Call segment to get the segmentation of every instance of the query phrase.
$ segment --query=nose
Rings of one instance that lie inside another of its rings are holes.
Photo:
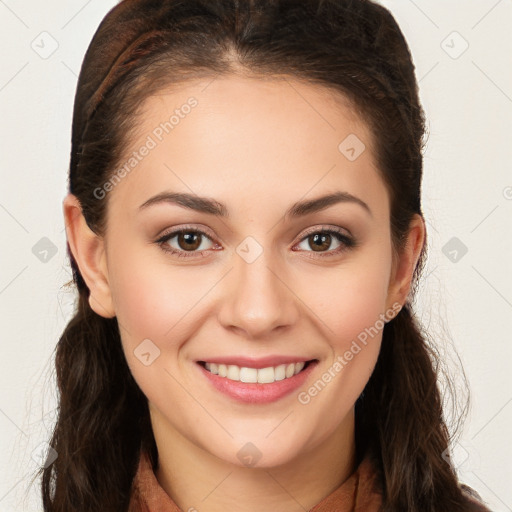
[[[225,281],[225,287],[218,319],[222,326],[248,339],[267,339],[277,331],[281,331],[295,324],[299,317],[299,300],[291,288],[282,267],[271,261],[269,251],[264,251],[253,263],[248,263],[236,253],[233,255],[234,267]]]

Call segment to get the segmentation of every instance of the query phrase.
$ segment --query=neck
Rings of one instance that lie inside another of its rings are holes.
[[[189,512],[224,512],[231,509],[240,512],[257,512],[270,509],[274,512],[303,512],[312,508],[341,485],[355,471],[354,415],[352,410],[332,434],[312,450],[306,453],[300,453],[287,463],[277,466],[259,468],[235,465],[219,458],[193,443],[176,431],[158,411],[153,410],[151,415],[154,433],[159,455],[159,463],[155,475],[161,486],[181,510]]]

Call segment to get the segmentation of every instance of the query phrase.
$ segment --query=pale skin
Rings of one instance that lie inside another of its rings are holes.
[[[84,221],[78,201],[70,193],[63,202],[69,245],[90,290],[90,305],[99,316],[118,318],[124,352],[135,380],[148,398],[152,424],[159,453],[158,482],[184,512],[192,508],[202,512],[273,510],[277,512],[307,511],[340,486],[355,471],[354,404],[370,377],[380,351],[380,332],[307,405],[298,402],[297,391],[270,404],[240,403],[221,393],[199,376],[196,360],[235,354],[256,357],[279,354],[319,359],[319,363],[301,391],[308,390],[365,329],[376,324],[380,314],[406,302],[426,231],[421,216],[413,217],[405,247],[395,255],[391,239],[388,194],[373,157],[370,131],[344,98],[317,86],[291,79],[275,81],[231,76],[189,83],[147,99],[131,150],[138,150],[157,125],[193,96],[199,104],[139,162],[135,169],[109,192],[107,232],[103,239],[91,231]],[[230,214],[224,218],[166,202],[140,210],[139,206],[152,197],[166,191],[189,193],[221,202]],[[322,210],[295,218],[283,217],[287,209],[296,202],[312,199],[338,191],[344,192],[360,200],[338,202]],[[181,228],[205,230],[194,253],[175,236],[163,245],[192,256],[186,258],[167,253],[156,241],[171,230]],[[312,234],[325,232],[325,228],[337,229],[356,240],[356,246],[335,251],[345,245],[333,236],[319,252],[312,249]],[[367,147],[358,158],[351,162],[337,147],[350,134],[355,134]],[[160,356],[146,367],[133,352],[144,339],[149,339],[160,349]],[[250,235],[264,250],[256,260],[248,264],[235,250]],[[262,454],[255,467],[245,467],[236,454],[250,441]]]

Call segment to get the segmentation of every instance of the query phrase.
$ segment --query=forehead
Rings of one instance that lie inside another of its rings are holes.
[[[384,189],[374,162],[370,131],[351,104],[342,94],[322,86],[286,77],[269,79],[230,76],[198,80],[161,90],[144,101],[139,110],[136,130],[130,141],[130,148],[119,167],[132,160],[129,172],[115,188],[110,200],[141,204],[146,197],[167,190],[176,190],[215,197],[228,204],[243,191],[251,190],[257,203],[270,196],[282,197],[284,205],[310,194],[346,188],[350,193],[362,195],[381,193]]]

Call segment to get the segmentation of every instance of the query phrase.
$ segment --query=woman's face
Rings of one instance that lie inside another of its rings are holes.
[[[105,185],[106,198],[97,190],[98,201],[109,200],[104,264],[108,293],[92,290],[94,308],[102,315],[115,314],[119,322],[124,352],[133,376],[148,399],[153,422],[159,422],[159,436],[178,438],[233,464],[244,465],[251,456],[259,466],[274,466],[286,463],[337,436],[352,435],[354,403],[368,381],[378,357],[383,324],[398,311],[399,294],[392,257],[389,198],[383,181],[376,169],[369,131],[344,98],[319,87],[290,79],[279,81],[227,77],[193,82],[174,91],[164,91],[145,102],[137,130],[117,180]],[[230,364],[216,369],[225,377],[208,372],[200,362]],[[315,360],[292,378],[290,364]],[[153,200],[161,194],[183,194],[179,200]],[[316,201],[335,194],[338,200]],[[235,382],[260,378],[261,383]]]

